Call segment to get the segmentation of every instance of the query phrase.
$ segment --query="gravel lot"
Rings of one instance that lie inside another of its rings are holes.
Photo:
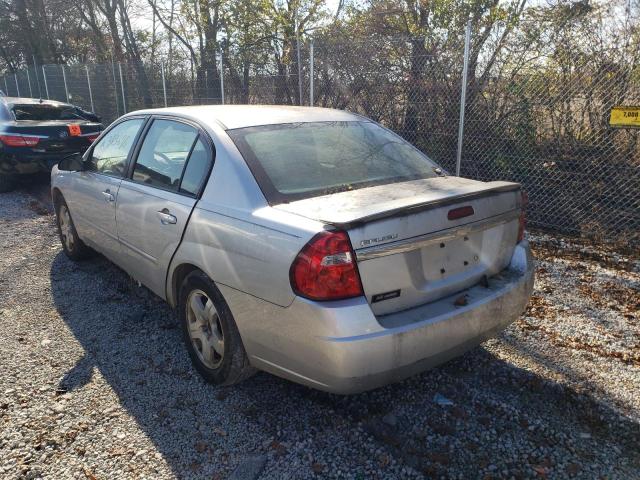
[[[397,385],[348,398],[313,391],[263,373],[238,386],[225,389],[205,384],[191,368],[171,309],[101,257],[76,265],[62,254],[49,207],[45,183],[0,196],[0,478],[201,478],[205,479],[250,478],[378,478],[640,478],[640,260],[543,235],[532,235],[539,264],[537,285],[528,312],[506,332],[459,359]]]

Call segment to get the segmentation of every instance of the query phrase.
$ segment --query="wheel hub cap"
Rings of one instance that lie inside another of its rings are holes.
[[[60,210],[60,214],[59,221],[62,240],[64,244],[68,250],[72,250],[74,245],[73,232],[72,233],[71,220],[70,215],[67,207],[63,205]]]
[[[200,290],[194,290],[189,294],[186,304],[186,313],[190,338],[196,352],[203,364],[209,368],[217,368],[221,363],[224,356],[224,338],[218,313],[213,303],[206,293]]]

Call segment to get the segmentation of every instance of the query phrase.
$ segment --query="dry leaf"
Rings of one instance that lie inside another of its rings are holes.
[[[532,467],[534,471],[543,477],[546,477],[548,473],[548,469],[545,467],[541,465],[537,465]]]
[[[468,305],[467,295],[461,295],[461,296],[457,298],[454,302],[454,305],[457,306],[464,306]]]
[[[97,480],[97,478],[93,473],[87,466],[83,466],[83,471],[86,477],[90,480]]]

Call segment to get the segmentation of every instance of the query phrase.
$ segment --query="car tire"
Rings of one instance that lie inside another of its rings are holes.
[[[238,330],[231,312],[222,294],[211,280],[202,271],[194,271],[185,278],[180,288],[178,308],[180,321],[183,332],[184,341],[193,364],[205,380],[216,385],[230,385],[238,383],[253,375],[256,371],[250,364]]]
[[[78,235],[69,210],[67,205],[63,198],[59,197],[55,203],[56,221],[59,237],[64,251],[68,258],[75,261],[80,261],[92,256],[96,253],[84,243]]]
[[[0,174],[0,193],[4,193],[12,191],[15,188],[16,184],[15,177],[11,175],[8,175]]]

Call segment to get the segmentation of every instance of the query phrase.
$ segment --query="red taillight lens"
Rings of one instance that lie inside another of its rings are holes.
[[[525,229],[526,223],[526,209],[528,202],[528,196],[524,189],[521,193],[522,197],[521,202],[521,210],[519,218],[519,227],[517,243],[521,242],[524,238]]]
[[[313,300],[337,300],[364,295],[353,251],[347,233],[340,231],[336,232],[322,232],[313,237],[296,257],[290,269],[290,280],[292,288],[296,294]]]
[[[90,144],[91,143],[92,143],[98,138],[99,134],[95,134],[91,135],[87,135],[86,137]]]
[[[16,135],[6,135],[0,135],[0,142],[8,146],[14,147],[18,147],[33,146],[37,145],[39,141],[39,137],[35,137]]]

